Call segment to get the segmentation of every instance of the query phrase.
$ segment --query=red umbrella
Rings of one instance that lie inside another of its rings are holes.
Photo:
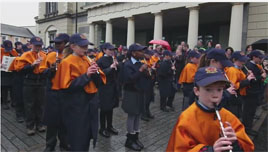
[[[162,45],[162,46],[167,48],[167,50],[171,51],[171,48],[168,42],[164,40],[152,40],[148,43],[151,44],[155,44]]]

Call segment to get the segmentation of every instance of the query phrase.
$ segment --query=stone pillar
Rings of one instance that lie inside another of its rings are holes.
[[[135,43],[135,22],[134,17],[128,17],[128,19],[127,17],[128,21],[127,36],[127,46],[128,48],[131,44]]]
[[[196,44],[197,44],[198,37],[198,33],[199,17],[199,7],[197,6],[195,7],[189,7],[189,20],[188,31],[187,42],[189,46],[189,48],[193,49]]]
[[[90,42],[95,44],[95,38],[94,40],[95,34],[95,28],[93,23],[90,23],[89,26],[89,40]]]
[[[163,23],[163,17],[161,12],[156,12],[158,13],[154,13],[155,17],[154,26],[154,40],[160,40],[162,39]]]
[[[112,24],[110,20],[106,21],[106,31],[105,42],[108,42],[112,44],[113,43],[112,38]]]
[[[230,26],[229,41],[228,45],[234,49],[235,51],[239,50],[241,51],[242,40],[242,36],[243,18],[243,3],[234,3],[232,7],[231,17]]]

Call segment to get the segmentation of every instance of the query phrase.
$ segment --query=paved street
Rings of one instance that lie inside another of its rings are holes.
[[[176,122],[180,112],[182,100],[182,93],[177,93],[174,100],[175,112],[170,112],[168,113],[160,111],[159,106],[159,97],[158,90],[155,90],[156,95],[155,98],[155,102],[151,106],[152,112],[156,117],[153,121],[147,122],[141,121],[141,129],[140,140],[144,143],[145,147],[143,151],[164,151],[168,142],[169,137],[171,133],[173,127]],[[10,110],[2,110],[1,116],[2,120],[1,127],[1,151],[3,152],[8,151],[12,152],[19,151],[43,151],[45,146],[45,133],[38,133],[34,136],[27,136],[26,132],[25,123],[20,124],[16,122],[14,109],[13,108]],[[94,150],[91,145],[90,151],[94,152],[115,151],[131,151],[123,146],[126,139],[126,115],[121,108],[116,108],[114,114],[114,127],[119,129],[120,131],[119,135],[113,136],[109,139],[98,136],[98,140],[97,145]],[[258,143],[258,146],[261,146],[261,150],[267,151],[267,145],[266,150],[264,149],[267,142],[267,134],[261,137],[266,139],[256,140],[264,143]],[[267,132],[267,125],[263,125],[266,129],[263,129]],[[57,152],[60,149],[57,147]]]

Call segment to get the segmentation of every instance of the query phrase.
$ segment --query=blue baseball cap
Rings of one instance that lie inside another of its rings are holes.
[[[10,40],[6,40],[3,42],[3,46],[6,52],[8,52],[12,50],[13,49],[12,42]]]
[[[200,54],[193,50],[188,53],[188,57],[193,57],[200,58]]]
[[[263,58],[265,57],[260,51],[254,50],[249,54],[249,57],[253,57],[254,56],[262,59]]]
[[[26,52],[30,50],[31,49],[27,47],[27,44],[23,44],[25,45],[22,45],[22,48],[24,52]]]
[[[57,34],[54,40],[55,43],[63,42],[68,43],[70,38],[70,36],[68,34],[64,33],[61,33]]]
[[[107,49],[112,50],[116,49],[112,44],[108,43],[104,43],[103,45],[102,43],[102,49]]]
[[[248,59],[249,58],[241,54],[241,51],[236,51],[232,54],[231,59],[233,59],[238,60],[242,62],[246,62]]]
[[[146,49],[145,52],[145,54],[151,55],[151,56],[155,54],[151,51]]]
[[[79,46],[94,45],[94,44],[88,41],[86,37],[87,36],[85,36],[82,34],[73,34],[70,38],[69,40],[70,44],[75,44]]]
[[[197,86],[204,87],[216,82],[220,82],[220,81],[224,82],[229,83],[229,82],[226,78],[221,70],[215,67],[211,67],[211,66],[209,67],[205,67],[199,68],[195,74],[194,81]]]
[[[220,62],[221,63],[223,67],[229,67],[233,65],[231,61],[226,57],[225,50],[221,49],[216,49],[214,48],[210,50],[207,52],[207,58],[210,59],[215,59],[215,60]]]
[[[21,42],[17,41],[16,43],[15,41],[15,46],[19,45],[23,45]]]
[[[163,56],[168,56],[172,57],[172,53],[170,51],[166,50],[163,52]]]
[[[147,49],[147,47],[145,46],[140,45],[140,44],[135,43],[129,46],[129,50],[130,52],[134,51],[138,51]]]
[[[34,45],[43,45],[43,42],[41,38],[39,37],[34,36],[34,38],[33,36],[30,40],[30,43]]]

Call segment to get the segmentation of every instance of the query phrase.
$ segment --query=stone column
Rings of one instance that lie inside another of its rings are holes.
[[[95,30],[94,25],[95,24],[91,23],[89,25],[89,40],[91,43],[95,43],[95,38],[94,40],[95,34]]]
[[[243,18],[243,3],[234,3],[232,7],[231,17],[230,26],[229,41],[228,45],[234,49],[235,51],[239,50],[241,51],[242,40],[242,36]]]
[[[189,18],[188,33],[187,42],[189,46],[189,48],[193,49],[196,44],[197,44],[198,37],[198,33],[199,17],[199,7],[197,6],[195,7],[190,7],[189,10],[190,11],[189,14]]]
[[[113,43],[112,40],[112,24],[110,20],[106,21],[106,31],[105,42],[108,42],[112,44]]]
[[[153,14],[155,15],[154,27],[154,40],[160,40],[162,39],[163,23],[163,17],[161,12],[157,12]]]
[[[128,19],[127,17],[128,21],[127,36],[127,46],[128,48],[131,44],[135,43],[135,22],[134,17],[128,17]]]

